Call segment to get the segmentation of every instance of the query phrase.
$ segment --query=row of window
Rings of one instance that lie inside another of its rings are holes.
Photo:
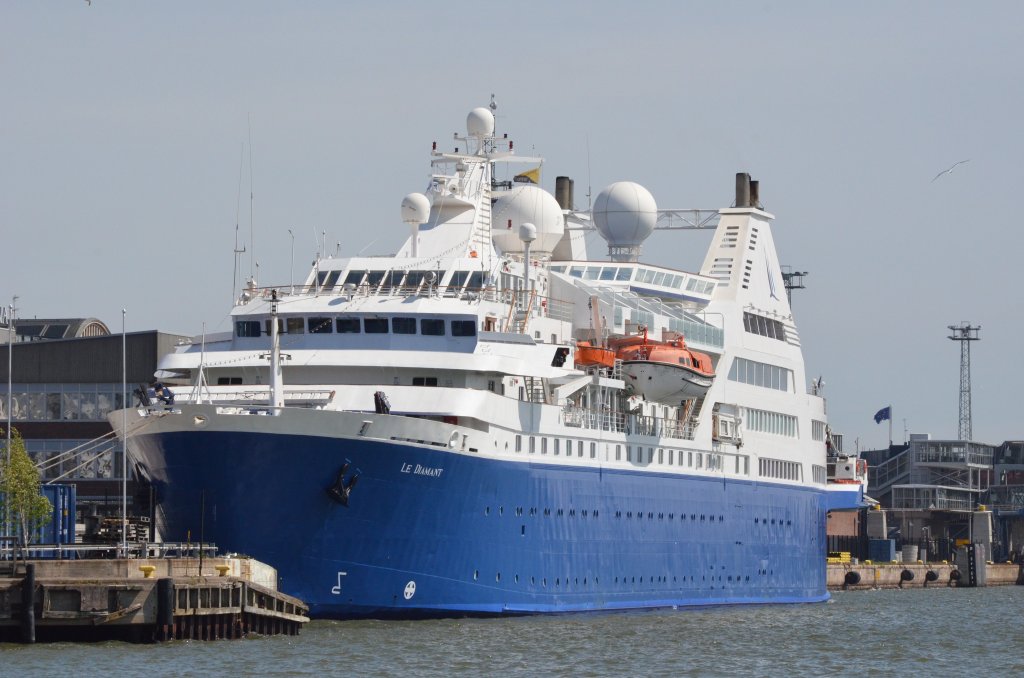
[[[320,290],[325,292],[348,285],[356,287],[364,287],[375,290],[379,287],[386,289],[403,287],[410,289],[415,289],[425,284],[435,283],[440,284],[446,275],[446,271],[410,270],[351,270],[341,281],[342,270],[320,271],[316,280]],[[453,271],[446,285],[448,289],[468,287],[470,289],[478,289],[483,287],[484,271]]]
[[[769,364],[737,357],[732,363],[728,376],[729,380],[782,391],[790,391],[790,384],[792,380],[792,370]]]
[[[70,480],[83,479],[109,479],[120,478],[120,447],[112,447],[102,452],[92,449],[75,456],[56,461],[49,461],[68,451],[89,441],[83,440],[36,440],[30,439],[24,441],[26,450],[34,462],[41,467],[41,475],[44,480],[52,480],[58,478]]]
[[[302,334],[306,332],[320,334],[338,333],[343,334],[396,334],[434,336],[471,337],[476,335],[476,320],[446,320],[441,318],[334,316],[278,317],[278,331],[283,334]],[[236,337],[258,337],[271,332],[270,319],[262,320],[240,320],[235,323]]]
[[[105,421],[108,413],[122,408],[122,384],[48,384],[31,386],[45,389],[28,392],[28,387],[15,384],[10,401],[10,416],[13,421],[71,421],[75,420],[96,421]],[[0,394],[0,421],[5,421],[7,417],[7,394]]]
[[[644,267],[595,265],[584,266],[580,265],[569,266],[561,265],[551,267],[552,272],[565,273],[572,277],[588,280],[594,280],[624,282],[635,282],[677,289],[684,289],[704,295],[710,294],[716,286],[714,282]],[[686,281],[685,287],[682,283]]]
[[[795,416],[764,410],[745,408],[744,422],[747,430],[779,435],[794,438],[798,438],[798,421]]]
[[[801,465],[797,462],[788,461],[766,458],[759,459],[759,475],[762,477],[768,477],[781,479],[798,481],[802,480]]]
[[[785,327],[780,321],[744,311],[744,327],[747,332],[775,339],[782,341],[786,341],[786,336]]]
[[[657,448],[657,463],[661,465],[676,466],[717,471],[725,469],[725,455],[717,453]],[[563,440],[556,438],[550,439],[536,436],[528,436],[528,453],[546,455],[550,452],[552,456],[585,457],[585,449],[591,459],[597,458],[597,442],[591,442],[586,447],[583,440],[575,440],[575,447],[572,439]],[[645,464],[654,464],[655,448],[639,446],[625,445],[625,460],[630,463]],[[745,455],[728,455],[733,457],[732,471],[738,474],[749,475],[749,458]],[[523,451],[523,436],[515,435],[515,452],[519,453]],[[615,444],[615,461],[623,461],[623,445]]]

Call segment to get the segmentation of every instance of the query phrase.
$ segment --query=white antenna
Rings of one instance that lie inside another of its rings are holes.
[[[250,245],[252,248],[250,255],[250,278],[253,274],[252,266],[255,256],[255,247],[253,217],[254,189],[253,166],[251,131],[251,115],[247,114],[248,126],[249,149],[250,189]]]
[[[294,234],[292,229],[287,229],[290,236],[291,241],[290,260],[290,294],[294,295]]]
[[[234,255],[234,265],[232,295],[232,304],[233,306],[237,298],[236,294],[237,288],[237,277],[240,258],[240,254],[246,252],[245,245],[240,250],[238,246],[240,205],[240,196],[244,157],[244,144],[243,142],[240,154],[240,161],[238,187],[236,202],[236,217]]]
[[[591,159],[589,141],[589,133],[586,137],[587,161],[588,179],[587,195],[588,201],[588,211],[592,211],[592,206],[591,197],[592,193],[591,188]]]

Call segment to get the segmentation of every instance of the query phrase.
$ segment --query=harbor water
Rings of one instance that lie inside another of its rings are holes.
[[[604,614],[577,614],[496,619],[461,619],[409,622],[313,622],[297,637],[251,637],[240,641],[177,642],[155,645],[133,645],[122,643],[80,644],[0,645],[0,676],[63,676],[86,667],[90,675],[176,676],[180,675],[301,676],[316,675],[393,676],[626,676],[630,675],[687,676],[958,675],[963,674],[1024,675],[1020,628],[1024,586],[969,589],[895,590],[836,592],[828,604],[772,605]]]

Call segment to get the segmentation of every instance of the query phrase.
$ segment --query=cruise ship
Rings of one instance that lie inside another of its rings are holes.
[[[773,216],[762,208],[757,181],[737,173],[733,206],[707,212],[663,209],[640,183],[619,181],[598,192],[590,209],[575,210],[572,180],[559,176],[554,195],[541,187],[542,158],[516,156],[513,138],[495,131],[494,105],[473,109],[447,151],[433,145],[426,191],[406,195],[394,224],[410,234],[398,253],[388,256],[318,257],[302,285],[261,286],[251,279],[231,311],[231,332],[197,338],[161,359],[158,377],[176,393],[173,402],[147,401],[109,417],[128,447],[138,475],[155,487],[157,528],[163,540],[215,542],[222,550],[251,555],[278,568],[280,589],[307,602],[315,617],[346,619],[520,614],[754,603],[799,603],[825,600],[826,415],[824,399],[808,387],[800,342],[773,239]],[[643,262],[643,241],[664,226],[683,239],[695,228],[715,229],[699,272]]]

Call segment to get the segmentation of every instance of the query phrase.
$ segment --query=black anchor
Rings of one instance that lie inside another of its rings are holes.
[[[350,466],[350,462],[347,461],[341,468],[333,485],[326,489],[327,495],[342,505],[347,507],[350,495],[358,480],[360,474],[358,470],[352,476],[346,484],[345,477]]]

